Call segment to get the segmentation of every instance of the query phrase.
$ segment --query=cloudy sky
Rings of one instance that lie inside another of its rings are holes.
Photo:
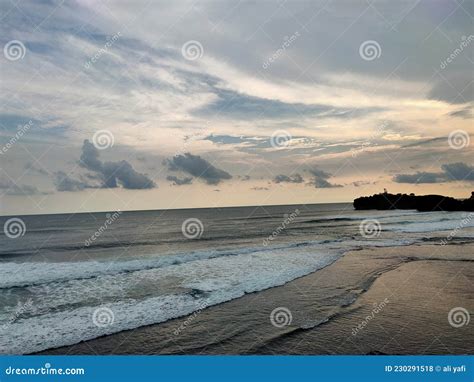
[[[261,1],[123,1],[89,0],[32,2],[12,0],[1,2],[0,119],[0,214],[44,213],[247,205],[338,202],[387,189],[391,192],[442,193],[458,197],[468,196],[474,187],[474,83],[474,2],[467,0],[391,1],[387,0]]]

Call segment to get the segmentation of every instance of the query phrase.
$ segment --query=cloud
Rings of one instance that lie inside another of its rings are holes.
[[[412,143],[402,146],[401,147],[401,148],[405,148],[416,147],[422,146],[435,144],[441,142],[447,142],[445,141],[449,138],[447,136],[445,137],[437,137],[424,140],[422,140]]]
[[[447,179],[455,181],[464,181],[462,180],[470,181],[474,181],[474,166],[470,166],[466,164],[461,162],[449,164],[443,164],[441,167],[445,174]]]
[[[458,163],[444,164],[441,167],[442,172],[437,173],[433,172],[418,172],[414,174],[399,174],[394,176],[393,180],[398,183],[420,184],[423,183],[440,183],[456,181],[474,181],[474,167],[461,162],[456,162]]]
[[[85,168],[96,173],[100,178],[102,182],[101,188],[114,188],[120,185],[126,189],[148,189],[156,187],[156,184],[147,175],[137,172],[130,163],[124,160],[117,162],[102,162],[99,157],[99,151],[89,140],[85,140],[83,144],[81,157],[80,158],[80,165]]]
[[[440,183],[445,181],[445,175],[446,174],[442,173],[422,172],[418,172],[414,174],[398,174],[393,177],[393,181],[399,183],[419,184],[422,183]]]
[[[177,186],[192,184],[192,182],[193,178],[189,177],[181,178],[179,178],[175,176],[167,176],[166,180],[173,182],[174,185],[179,185]]]
[[[472,109],[472,107],[466,107],[466,108],[451,112],[450,114],[449,112],[449,116],[462,118],[465,119],[471,119],[474,117]]]
[[[24,165],[25,170],[30,170],[28,171],[34,172],[41,175],[48,175],[48,172],[42,168],[35,166],[33,163],[29,162]]]
[[[303,177],[299,174],[295,174],[294,176],[281,175],[277,175],[274,179],[274,182],[277,183],[303,183],[304,181]]]
[[[196,115],[207,117],[216,115],[217,114],[231,118],[247,119],[278,119],[280,118],[317,116],[321,118],[345,118],[354,116],[355,113],[360,116],[382,110],[379,108],[353,108],[349,110],[346,108],[338,108],[331,105],[318,104],[316,103],[307,104],[292,102],[288,102],[245,94],[235,91],[221,89],[216,87],[214,90],[216,97],[215,101],[206,105],[195,112]]]
[[[100,154],[98,149],[88,140],[84,140],[82,149],[82,153],[80,158],[80,162],[81,166],[95,172],[101,172],[102,168],[102,163],[99,158]]]
[[[170,171],[183,171],[204,180],[209,184],[215,185],[219,183],[223,180],[227,180],[232,178],[232,175],[223,170],[217,168],[206,160],[199,156],[188,153],[183,154],[185,155],[177,155],[167,161]]]
[[[359,187],[367,185],[375,184],[377,182],[363,181],[355,181],[351,183],[354,187]]]
[[[54,181],[57,191],[66,192],[81,191],[87,188],[95,188],[87,183],[69,177],[66,173],[62,171],[58,171],[53,175],[55,176]]]
[[[337,188],[342,187],[342,185],[330,183],[327,179],[333,176],[331,174],[317,168],[315,168],[308,171],[313,175],[313,176],[312,180],[308,183],[316,188]]]
[[[9,180],[4,180],[0,179],[0,192],[4,193],[5,195],[20,196],[36,195],[41,194],[46,194],[38,190],[35,186],[25,185],[19,185]]]
[[[444,101],[453,104],[461,104],[474,101],[474,86],[472,82],[472,70],[470,74],[468,69],[467,71],[453,75],[444,76],[435,83],[428,95],[432,99]]]

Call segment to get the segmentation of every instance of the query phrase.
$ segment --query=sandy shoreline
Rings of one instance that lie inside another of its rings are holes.
[[[350,252],[328,267],[279,287],[273,288],[202,310],[189,316],[88,341],[78,344],[45,351],[39,354],[369,354],[463,354],[471,352],[474,347],[473,323],[456,328],[449,324],[448,315],[451,309],[461,307],[474,312],[474,298],[472,291],[474,276],[474,245],[465,245],[430,245],[368,249]],[[291,319],[291,325],[278,327],[271,323],[270,315],[276,309],[283,313],[283,321]]]

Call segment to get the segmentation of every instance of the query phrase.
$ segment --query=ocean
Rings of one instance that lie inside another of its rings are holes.
[[[370,211],[355,211],[350,203],[298,205],[122,212],[21,216],[23,235],[18,237],[7,235],[7,224],[14,217],[0,217],[0,224],[5,228],[0,239],[0,354],[26,354],[73,344],[111,334],[167,321],[256,292],[279,286],[328,266],[349,251],[374,247],[392,247],[426,243],[449,244],[472,243],[474,235],[474,215],[462,212]]]

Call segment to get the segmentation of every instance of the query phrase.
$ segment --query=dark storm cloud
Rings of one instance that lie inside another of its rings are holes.
[[[331,174],[317,168],[313,169],[309,170],[313,177],[309,183],[309,184],[314,186],[316,188],[337,188],[342,187],[342,185],[330,183],[327,179],[333,176]]]
[[[175,176],[167,176],[167,178],[166,179],[171,182],[173,182],[174,185],[179,185],[177,186],[192,184],[192,182],[193,178],[191,177],[179,178]]]
[[[456,162],[458,163],[444,164],[441,167],[442,172],[437,173],[431,172],[418,172],[414,174],[399,174],[394,176],[393,180],[398,183],[408,183],[412,184],[431,183],[440,183],[456,181],[474,181],[474,167],[461,162]]]
[[[224,180],[231,179],[232,175],[223,170],[217,168],[206,160],[199,156],[188,153],[183,154],[185,155],[177,155],[167,161],[168,166],[171,171],[183,171],[204,180],[209,184],[217,184]]]
[[[278,175],[274,178],[274,182],[277,183],[303,183],[304,181],[303,177],[299,174],[296,174],[292,176],[282,175]]]
[[[95,172],[101,172],[102,168],[102,163],[99,158],[100,154],[98,149],[88,140],[83,141],[82,153],[80,159],[81,166]]]
[[[137,172],[130,163],[124,160],[117,162],[102,162],[99,157],[99,151],[89,140],[85,140],[83,144],[81,157],[80,158],[80,165],[85,168],[96,173],[100,178],[102,182],[101,188],[114,188],[120,185],[124,188],[129,189],[148,189],[156,187],[156,184],[147,175]]]

